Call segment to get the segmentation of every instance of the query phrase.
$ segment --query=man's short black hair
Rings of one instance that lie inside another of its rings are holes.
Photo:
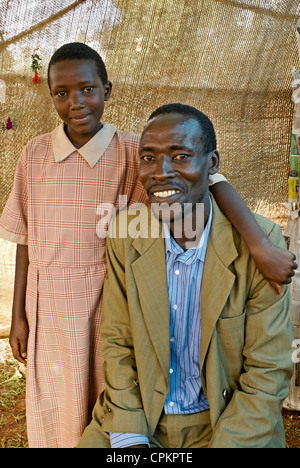
[[[156,117],[160,115],[174,113],[192,117],[199,122],[203,131],[202,139],[204,148],[205,155],[217,149],[217,145],[216,134],[212,123],[208,116],[203,113],[197,109],[191,106],[178,103],[172,103],[160,107],[151,114],[149,121]]]
[[[55,52],[50,60],[48,68],[48,85],[51,90],[50,81],[50,67],[57,63],[68,60],[91,60],[95,62],[98,74],[101,80],[103,85],[104,85],[108,82],[108,78],[106,68],[104,63],[99,53],[87,45],[79,42],[74,42],[72,43],[66,44],[59,48]]]

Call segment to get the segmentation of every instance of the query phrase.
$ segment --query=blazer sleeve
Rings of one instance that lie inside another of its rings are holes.
[[[102,424],[102,428],[105,432],[134,433],[148,436],[148,429],[138,382],[133,339],[131,329],[126,293],[125,272],[123,257],[124,246],[122,240],[114,239],[107,237],[107,254],[108,272],[104,283],[103,304],[103,312],[101,326],[101,334],[103,342],[102,352],[104,359],[103,371],[106,388],[104,394],[105,413]]]
[[[284,286],[280,296],[275,293],[273,289],[257,269],[253,278],[252,285],[246,307],[246,321],[244,355],[244,371],[241,375],[239,389],[234,392],[231,400],[217,423],[211,443],[211,447],[225,448],[260,448],[269,447],[279,427],[279,433],[284,434],[281,413],[283,400],[288,396],[294,367],[292,360],[292,348],[293,334],[290,320],[291,300],[289,286]],[[280,227],[276,225],[269,236],[274,244],[284,248],[285,246]]]

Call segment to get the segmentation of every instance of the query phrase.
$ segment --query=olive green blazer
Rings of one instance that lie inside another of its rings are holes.
[[[280,297],[258,271],[243,240],[213,200],[213,217],[211,234],[204,267],[201,302],[201,382],[210,406],[210,415],[213,432],[210,446],[214,448],[285,447],[285,435],[281,412],[283,400],[288,396],[293,369],[291,344],[293,339],[290,317],[290,292],[288,286],[284,286]],[[94,410],[93,420],[86,430],[78,447],[109,447],[108,432],[128,432],[145,434],[151,439],[160,418],[169,390],[170,345],[169,340],[169,305],[164,240],[158,224],[159,238],[149,238],[151,209],[147,207],[142,217],[140,237],[133,239],[125,235],[132,219],[130,211],[119,214],[110,228],[112,233],[119,226],[118,236],[107,240],[108,275],[105,281],[101,330],[103,341],[104,371],[106,390],[99,398]],[[279,226],[260,216],[255,215],[257,221],[274,244],[286,248]]]

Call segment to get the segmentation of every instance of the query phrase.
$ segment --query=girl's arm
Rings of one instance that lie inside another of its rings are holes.
[[[281,284],[288,284],[292,282],[292,278],[295,274],[294,270],[297,269],[296,259],[295,255],[290,252],[277,247],[271,242],[257,223],[250,210],[233,187],[227,181],[221,181],[210,186],[210,190],[216,200],[217,204],[236,229],[244,239],[255,262],[259,270],[279,294],[281,294]]]
[[[25,309],[25,303],[27,283],[27,277],[29,261],[28,258],[28,247],[25,245],[17,245],[16,261],[15,282],[12,315],[12,322],[9,342],[14,356],[17,360],[24,364],[27,364],[27,346],[29,329]]]

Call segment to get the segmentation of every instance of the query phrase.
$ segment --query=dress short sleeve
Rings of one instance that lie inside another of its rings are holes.
[[[28,244],[28,232],[27,228],[28,208],[27,172],[26,155],[24,150],[17,164],[13,188],[0,219],[0,237],[14,243],[26,245]]]

